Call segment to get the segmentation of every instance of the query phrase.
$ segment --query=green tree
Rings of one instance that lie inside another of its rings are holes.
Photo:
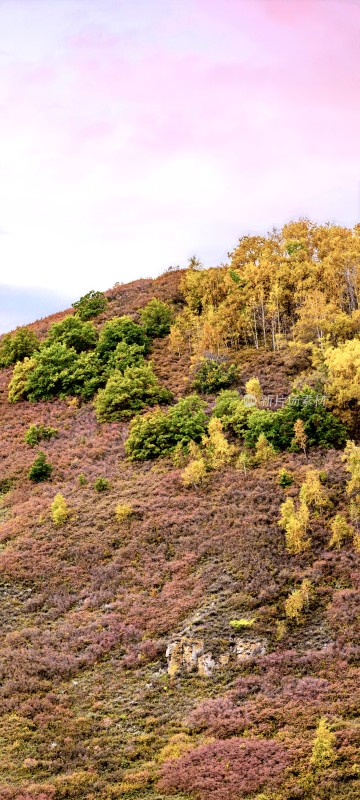
[[[101,314],[106,308],[108,301],[106,297],[102,292],[92,290],[83,296],[77,301],[73,303],[73,306],[75,313],[81,320],[86,321]]]
[[[98,334],[92,322],[85,322],[79,317],[69,315],[59,322],[53,324],[50,328],[43,346],[49,346],[55,343],[59,343],[63,344],[67,347],[75,349],[77,353],[93,349],[96,345],[98,338]]]
[[[175,405],[164,411],[157,409],[142,416],[137,416],[130,424],[128,439],[125,443],[125,448],[128,455],[132,460],[144,460],[158,457],[170,453],[178,445],[182,448],[186,447],[191,442],[200,442],[207,429],[207,418],[204,410],[205,404],[198,396],[194,395],[179,400]]]
[[[26,327],[22,327],[17,329],[13,334],[5,334],[0,341],[0,367],[6,367],[30,357],[39,347],[39,340],[35,333]]]
[[[210,358],[201,358],[195,367],[193,384],[195,389],[203,393],[213,393],[223,388],[232,384],[236,380],[237,374],[237,370],[234,364],[229,365],[223,362],[220,358],[214,357]]]
[[[97,349],[99,355],[105,362],[109,359],[111,355],[116,349],[120,341],[128,345],[137,345],[144,348],[144,352],[148,352],[149,348],[149,339],[143,327],[131,319],[131,317],[125,315],[121,317],[116,317],[106,322],[101,329]]]
[[[40,450],[32,465],[28,473],[29,479],[36,483],[45,481],[50,478],[53,470],[52,466],[46,459],[45,453]]]
[[[94,403],[96,416],[99,421],[113,421],[129,418],[147,406],[168,402],[172,395],[166,388],[160,386],[151,364],[146,363],[137,367],[127,367],[122,375],[119,371],[113,374],[108,380],[104,388],[99,391]]]
[[[169,334],[171,325],[173,318],[173,310],[168,304],[159,300],[154,297],[144,308],[139,310],[139,314],[142,322],[143,327],[147,335],[151,338],[157,337],[161,338]]]

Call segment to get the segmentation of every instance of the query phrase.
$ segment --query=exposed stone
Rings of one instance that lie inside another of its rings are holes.
[[[230,660],[230,653],[224,653],[219,656],[219,667],[222,667],[227,666]]]
[[[216,662],[213,658],[212,653],[205,653],[198,658],[198,672],[201,677],[210,677],[212,674],[216,666]]]
[[[171,678],[178,674],[183,670],[188,673],[192,671],[196,670],[199,656],[203,653],[204,648],[204,644],[203,640],[196,640],[183,639],[169,644],[166,651],[166,657],[168,661],[168,673]]]
[[[267,644],[266,640],[258,641],[252,641],[241,639],[237,639],[235,645],[235,651],[238,661],[244,661],[266,654]]]

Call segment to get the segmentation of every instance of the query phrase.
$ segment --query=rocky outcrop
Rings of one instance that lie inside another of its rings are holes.
[[[205,644],[203,639],[199,639],[187,637],[182,637],[168,644],[166,655],[168,666],[168,674],[172,678],[180,674],[188,674],[196,671],[202,678],[211,677],[215,669],[220,669],[225,667],[233,660],[242,662],[265,654],[267,647],[266,639],[259,640],[239,639],[235,641],[229,641],[228,649],[216,657],[211,650],[205,650]]]

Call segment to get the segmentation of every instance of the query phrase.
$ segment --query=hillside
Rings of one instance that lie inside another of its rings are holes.
[[[100,312],[89,317],[76,307],[28,326],[35,339],[0,339],[0,515],[1,727],[0,800],[292,800],[356,800],[360,795],[359,642],[360,460],[359,431],[360,377],[360,231],[299,221],[265,237],[244,237],[223,266],[204,271],[194,259],[187,270],[171,270],[154,280],[146,279],[109,289]],[[28,474],[40,450],[53,471],[36,479]],[[7,400],[14,370],[18,372],[16,395]],[[148,316],[142,312],[155,298],[162,302]],[[51,504],[61,494],[58,517]]]

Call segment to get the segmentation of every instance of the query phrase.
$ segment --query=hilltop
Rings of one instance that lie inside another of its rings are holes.
[[[355,800],[360,796],[359,741],[360,446],[359,441],[360,365],[360,230],[317,225],[302,219],[264,237],[243,237],[225,265],[205,271],[194,258],[188,267],[87,296],[72,308],[0,338],[0,497],[1,741],[0,800],[267,800]]]

